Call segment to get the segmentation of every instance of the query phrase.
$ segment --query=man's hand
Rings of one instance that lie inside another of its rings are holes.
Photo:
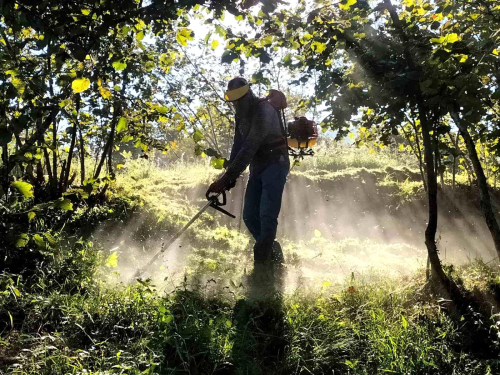
[[[211,193],[215,193],[216,194],[220,193],[224,191],[226,187],[222,180],[218,179],[210,185],[208,189],[206,194],[207,196]]]

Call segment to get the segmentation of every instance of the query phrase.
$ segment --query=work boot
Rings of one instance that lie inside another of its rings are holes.
[[[272,248],[271,259],[273,264],[276,265],[283,265],[285,262],[284,255],[280,244],[278,241],[274,241]]]

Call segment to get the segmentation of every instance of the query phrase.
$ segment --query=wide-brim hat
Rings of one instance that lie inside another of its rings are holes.
[[[249,84],[247,82],[247,84],[241,87],[231,90],[226,91],[224,95],[225,100],[229,102],[232,102],[240,99],[247,94],[250,88]]]

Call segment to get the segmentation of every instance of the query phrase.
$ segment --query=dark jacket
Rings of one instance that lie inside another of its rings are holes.
[[[235,125],[235,134],[228,168],[225,173],[221,178],[227,184],[235,180],[241,175],[248,165],[250,165],[250,175],[259,174],[265,167],[274,163],[285,163],[289,166],[288,152],[284,141],[279,114],[276,110],[266,99],[255,104],[249,114],[246,118],[236,118]]]

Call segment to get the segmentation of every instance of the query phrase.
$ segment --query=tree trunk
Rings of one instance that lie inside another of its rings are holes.
[[[30,137],[26,139],[25,143],[13,155],[9,156],[8,155],[6,146],[3,149],[2,158],[3,164],[0,168],[0,176],[4,184],[8,182],[10,173],[14,167],[17,163],[13,161],[17,159],[26,153],[39,139],[43,139],[45,132],[49,127],[53,119],[57,114],[59,110],[58,105],[57,108],[52,109],[52,110],[42,123],[42,124]]]
[[[62,192],[66,191],[68,187],[68,183],[71,170],[71,165],[75,146],[76,142],[77,128],[77,124],[76,121],[73,125],[73,129],[71,141],[66,165],[66,170],[64,174],[64,179],[62,183]]]
[[[111,122],[111,131],[102,153],[101,158],[97,167],[94,175],[94,179],[97,179],[99,176],[103,165],[106,160],[109,153],[109,149],[113,142],[113,140],[118,119],[120,115],[121,110],[117,105],[114,109],[113,118]]]
[[[419,167],[421,179],[423,183],[424,190],[427,191],[427,186],[425,178],[424,170],[420,148],[420,144],[419,143],[417,130],[415,126],[414,125],[416,145],[411,140],[411,135],[408,134],[404,128],[404,126],[401,126],[401,128],[405,136],[405,137],[409,143],[412,150],[419,163]]]
[[[459,136],[460,130],[459,132],[458,130],[455,141],[450,133],[448,133],[448,134],[450,141],[454,146],[455,150],[453,156],[452,177],[452,188],[453,192],[455,190],[456,178],[457,163],[458,159],[457,160],[458,152],[458,146]]]
[[[52,143],[53,149],[52,168],[54,180],[53,179],[53,184],[55,191],[51,192],[54,197],[58,196],[59,194],[58,186],[57,161],[57,126],[55,117],[54,115],[52,126],[53,126],[52,133]]]
[[[476,150],[474,141],[471,136],[466,125],[460,118],[458,112],[452,111],[450,114],[458,128],[459,128],[466,145],[470,159],[478,181],[478,185],[480,193],[480,207],[489,230],[492,236],[497,253],[500,257],[500,228],[495,216],[490,197],[487,181]]]
[[[424,165],[423,160],[418,133],[418,129],[414,121],[408,116],[407,116],[414,130],[415,134],[416,150],[417,148],[418,154],[419,168],[424,187],[424,188],[427,193],[427,185],[424,172],[425,168]]]
[[[433,273],[444,287],[450,292],[450,296],[455,300],[462,300],[462,296],[460,291],[454,281],[447,277],[443,269],[439,257],[435,238],[437,230],[438,216],[437,193],[437,180],[435,170],[433,167],[434,162],[433,157],[433,148],[431,136],[431,127],[428,118],[419,82],[415,82],[415,93],[414,97],[416,102],[421,126],[424,146],[424,160],[426,165],[428,193],[428,210],[429,214],[428,223],[425,233],[425,242],[428,252],[429,259],[431,264]],[[404,56],[410,70],[416,72],[416,67],[412,56],[409,49],[409,42],[397,13],[390,0],[383,0],[391,17],[394,27],[402,39],[404,51]]]
[[[80,150],[80,160],[81,172],[80,170],[81,176],[81,184],[82,186],[85,180],[85,154],[84,141],[81,129],[79,126],[79,130]]]

